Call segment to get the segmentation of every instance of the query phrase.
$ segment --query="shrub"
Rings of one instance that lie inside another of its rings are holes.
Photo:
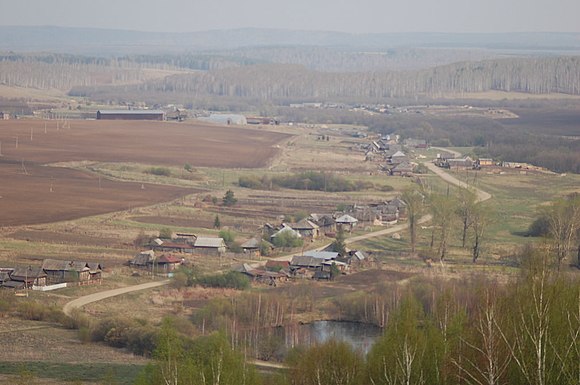
[[[287,248],[301,247],[303,244],[303,239],[298,237],[289,231],[285,231],[280,233],[274,238],[273,243],[276,247]]]
[[[167,168],[161,167],[151,167],[145,171],[146,173],[158,176],[169,176],[171,175],[171,171]]]
[[[197,278],[196,283],[202,286],[207,287],[232,288],[234,289],[243,290],[249,288],[250,284],[249,278],[245,276],[240,273],[230,271],[225,273],[205,276]]]

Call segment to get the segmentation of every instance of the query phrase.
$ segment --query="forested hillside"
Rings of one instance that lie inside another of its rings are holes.
[[[189,101],[193,98],[219,96],[275,101],[282,103],[297,100],[340,101],[380,100],[385,98],[425,96],[439,97],[449,93],[457,94],[495,90],[537,94],[560,93],[575,95],[580,94],[580,57],[548,57],[544,58],[520,58],[458,63],[420,71],[375,71],[355,73],[336,73],[310,70],[300,65],[284,64],[263,64],[242,66],[188,74],[170,76],[160,80],[146,82],[125,92],[149,95],[171,94],[173,99]],[[105,98],[124,95],[116,90],[77,88],[72,89],[72,95],[80,94]]]

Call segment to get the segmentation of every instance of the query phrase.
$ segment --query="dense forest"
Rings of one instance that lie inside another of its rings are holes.
[[[162,93],[172,93],[191,97],[224,96],[274,101],[314,99],[324,101],[372,99],[378,100],[396,97],[413,97],[419,95],[438,97],[448,93],[462,93],[481,92],[493,90],[522,92],[534,94],[561,93],[576,95],[580,94],[580,57],[558,57],[556,58],[522,59],[507,59],[477,62],[467,62],[448,65],[426,70],[393,72],[378,71],[357,73],[334,73],[309,70],[300,65],[284,64],[253,65],[207,72],[171,76],[159,81],[151,81],[136,87],[136,91]]]

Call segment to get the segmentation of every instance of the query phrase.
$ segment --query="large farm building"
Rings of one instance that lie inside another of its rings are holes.
[[[96,118],[99,120],[154,120],[161,121],[165,120],[165,112],[160,110],[98,110]]]

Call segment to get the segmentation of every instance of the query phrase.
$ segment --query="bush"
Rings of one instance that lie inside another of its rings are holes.
[[[273,243],[276,247],[287,248],[301,247],[303,244],[303,239],[298,237],[289,231],[279,233],[273,240]]]
[[[148,174],[150,174],[158,176],[167,176],[167,177],[171,175],[171,171],[167,168],[161,167],[152,167],[144,171]]]
[[[225,273],[205,276],[197,278],[196,283],[202,286],[207,287],[230,288],[241,290],[249,288],[250,284],[249,278],[241,274],[236,272],[231,271]]]

